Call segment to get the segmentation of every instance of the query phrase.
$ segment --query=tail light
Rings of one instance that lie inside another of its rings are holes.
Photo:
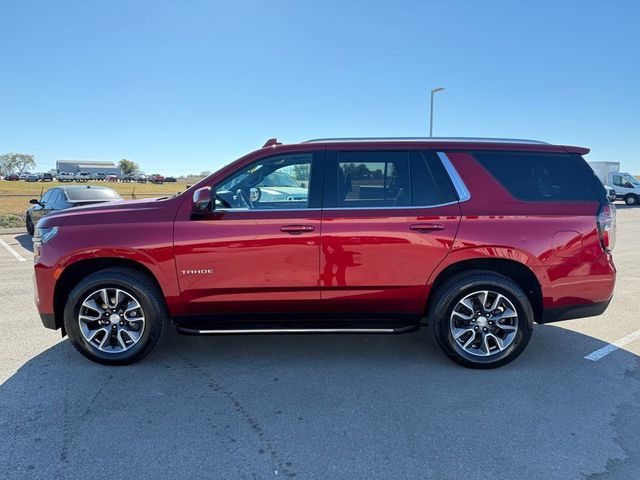
[[[616,230],[616,215],[615,206],[611,204],[602,204],[596,217],[600,241],[604,250],[609,252],[613,250],[615,244]]]

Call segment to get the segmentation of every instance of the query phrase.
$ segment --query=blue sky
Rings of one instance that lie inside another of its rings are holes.
[[[40,170],[52,168],[56,159],[136,160],[147,173],[179,174],[216,169],[247,152],[259,148],[268,137],[276,136],[286,143],[327,136],[424,136],[428,131],[428,91],[437,85],[447,88],[436,96],[434,131],[435,136],[488,136],[528,138],[592,147],[588,160],[621,160],[624,169],[640,175],[640,1],[561,1],[375,2],[323,1],[319,2],[179,1],[57,1],[1,2],[0,11],[0,153],[15,151],[35,154]]]

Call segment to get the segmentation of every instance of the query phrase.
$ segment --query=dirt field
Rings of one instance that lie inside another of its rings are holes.
[[[1,180],[0,185],[0,228],[7,227],[16,227],[23,226],[25,213],[29,206],[29,199],[38,198],[51,187],[62,185],[85,185],[80,183],[60,182],[39,182],[7,181]],[[97,182],[87,182],[86,185],[94,185],[107,186],[114,189],[125,199],[172,195],[185,189],[188,185],[182,182],[172,183],[167,183],[160,185],[145,183]]]

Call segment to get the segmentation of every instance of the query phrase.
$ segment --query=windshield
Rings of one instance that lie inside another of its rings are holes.
[[[108,188],[83,188],[79,189],[70,189],[66,190],[66,194],[69,200],[74,202],[85,201],[107,201],[120,200],[121,198],[117,192]]]
[[[640,186],[640,182],[634,177],[630,175],[626,174],[624,175],[623,176],[624,180],[636,186]]]

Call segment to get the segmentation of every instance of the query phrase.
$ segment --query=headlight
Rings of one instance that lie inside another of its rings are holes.
[[[42,245],[54,238],[58,231],[58,226],[48,228],[44,228],[36,226],[33,239],[33,244],[34,260],[35,262],[41,253],[41,249]]]
[[[34,245],[37,244],[42,245],[54,238],[58,231],[58,225],[53,227],[47,228],[37,227],[34,236],[33,241]]]

